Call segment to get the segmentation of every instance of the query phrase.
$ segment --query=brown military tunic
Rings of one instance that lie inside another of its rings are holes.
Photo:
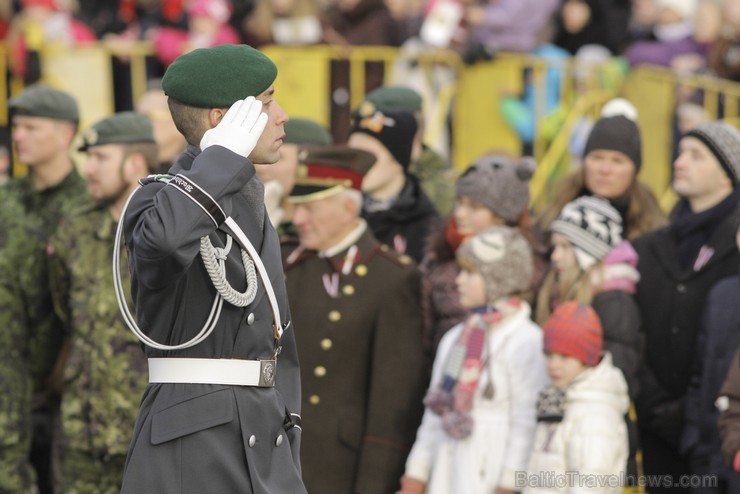
[[[384,494],[395,492],[421,416],[425,376],[421,342],[420,273],[409,257],[400,257],[380,244],[367,229],[354,246],[330,258],[321,257],[314,251],[289,250],[285,265],[286,281],[301,362],[303,426],[302,457],[304,483],[311,494],[375,493]]]

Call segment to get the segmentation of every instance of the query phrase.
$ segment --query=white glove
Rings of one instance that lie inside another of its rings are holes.
[[[246,99],[236,101],[225,114],[217,126],[206,131],[200,143],[200,149],[204,150],[213,145],[220,145],[241,156],[247,158],[255,147],[268,121],[267,114],[261,112],[262,102],[250,96]]]

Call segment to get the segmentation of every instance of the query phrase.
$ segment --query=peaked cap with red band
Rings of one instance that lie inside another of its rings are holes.
[[[289,199],[291,203],[301,203],[313,201],[325,198],[346,189],[353,189],[361,191],[361,186],[364,176],[374,163],[376,159],[374,155],[362,150],[351,148],[345,145],[334,145],[330,146],[304,147],[300,149],[298,157],[299,161],[296,182]]]

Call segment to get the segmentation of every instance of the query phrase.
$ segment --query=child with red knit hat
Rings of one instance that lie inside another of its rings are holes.
[[[628,438],[624,415],[628,411],[629,401],[626,382],[621,371],[612,364],[610,352],[602,352],[603,340],[601,323],[595,311],[587,305],[571,301],[558,306],[544,325],[544,351],[552,384],[542,392],[537,404],[538,423],[528,470],[517,475],[517,487],[525,494],[564,493],[580,487],[591,493],[617,494],[621,492],[625,477],[624,471],[628,454]],[[591,484],[599,478],[599,484]]]

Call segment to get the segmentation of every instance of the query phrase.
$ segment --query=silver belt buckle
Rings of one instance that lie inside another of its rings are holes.
[[[276,359],[270,360],[260,360],[260,373],[258,387],[273,387],[275,378],[276,370]]]

